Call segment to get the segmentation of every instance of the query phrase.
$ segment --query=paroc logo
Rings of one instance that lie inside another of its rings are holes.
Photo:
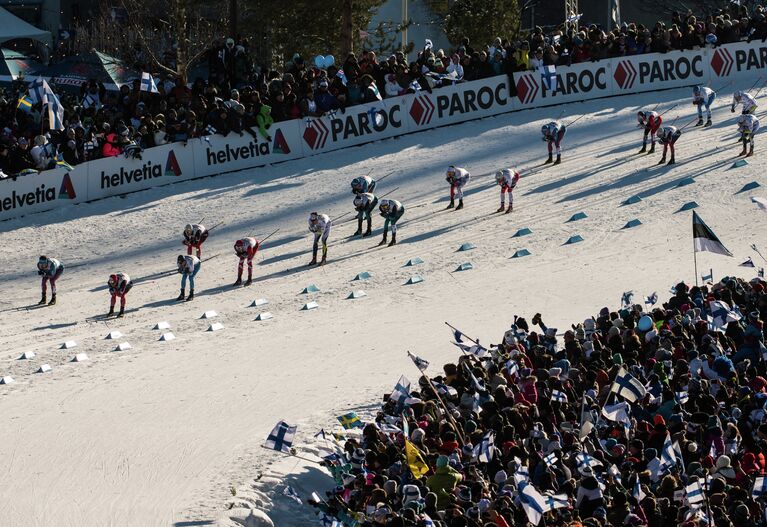
[[[324,147],[327,141],[329,135],[329,131],[326,125],[319,119],[308,120],[303,136],[305,142],[313,151]]]
[[[629,60],[619,61],[617,68],[616,66],[613,76],[618,85],[622,89],[628,89],[632,88],[637,77],[637,71],[633,64]]]
[[[73,184],[70,177],[69,173],[66,173],[63,178],[61,186],[59,192],[58,199],[67,199],[71,200],[76,198],[76,192]]]
[[[173,150],[171,150],[168,155],[165,167],[165,176],[173,176],[177,177],[182,175],[182,171]]]
[[[427,95],[417,95],[415,98],[411,106],[409,113],[417,125],[421,126],[429,124],[435,111],[435,105]]]
[[[523,74],[517,82],[516,86],[517,92],[517,96],[522,104],[529,104],[534,101],[540,89],[538,82],[535,76],[531,74]]]
[[[711,66],[714,71],[719,77],[728,76],[733,68],[734,61],[728,49],[722,48],[717,48],[715,51],[711,60]]]

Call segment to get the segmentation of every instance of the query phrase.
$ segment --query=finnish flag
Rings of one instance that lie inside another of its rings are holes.
[[[660,459],[661,463],[660,470],[662,474],[676,467],[677,461],[675,450],[668,432],[667,432],[663,447],[662,447]]]
[[[289,453],[292,446],[297,427],[288,425],[286,422],[280,420],[268,436],[264,445],[265,448],[275,450],[280,452]]]
[[[291,486],[287,484],[283,490],[283,494],[287,497],[295,501],[300,504],[302,503],[302,502],[297,491]]]
[[[151,93],[159,93],[157,87],[153,78],[150,73],[146,72],[142,72],[141,79],[140,91],[143,91]]]
[[[658,296],[657,292],[653,292],[653,293],[645,298],[645,304],[652,306],[656,304],[658,300]]]
[[[576,462],[578,468],[587,467],[587,466],[593,468],[598,467],[602,467],[603,465],[599,460],[585,453],[580,453],[576,455]]]
[[[760,476],[755,478],[754,486],[752,492],[752,498],[756,499],[762,496],[767,495],[767,477],[763,476]]]
[[[428,368],[430,362],[415,355],[414,355],[408,351],[407,354],[411,359],[419,370],[423,372]]]
[[[389,398],[399,406],[404,403],[405,400],[410,397],[410,390],[411,384],[409,380],[403,375],[399,379],[392,392]]]
[[[489,463],[493,456],[495,450],[494,443],[494,432],[488,432],[477,446],[474,447],[473,452],[473,456],[478,459],[479,462]]]
[[[556,86],[557,81],[556,66],[554,65],[543,65],[538,68],[541,75],[542,85],[549,91],[556,91]]]
[[[644,492],[642,491],[640,481],[637,474],[635,481],[634,487],[632,493],[633,497],[640,503],[646,496]]]
[[[552,452],[544,457],[543,460],[546,464],[549,468],[550,467],[557,463],[559,460],[555,452]]]
[[[530,522],[534,525],[538,525],[546,512],[550,509],[546,500],[534,487],[532,484],[527,483],[520,486],[520,491],[519,498],[522,504],[524,510]]]
[[[697,479],[688,484],[685,488],[687,502],[691,505],[704,502],[705,498],[703,492],[703,490],[700,484],[700,480]]]
[[[611,392],[615,393],[620,396],[633,403],[645,397],[646,393],[646,390],[643,384],[638,380],[625,371],[622,367],[611,387]]]
[[[711,313],[712,323],[716,328],[726,328],[729,323],[741,320],[741,316],[729,308],[731,307],[724,301],[716,300],[718,301],[711,301],[709,305]]]
[[[554,494],[553,491],[546,491],[543,495],[543,497],[549,510],[553,510],[561,508],[568,508],[570,504],[567,494]]]
[[[568,400],[567,396],[564,392],[554,389],[556,390],[552,390],[551,399],[553,401],[554,401],[562,403],[566,403]]]

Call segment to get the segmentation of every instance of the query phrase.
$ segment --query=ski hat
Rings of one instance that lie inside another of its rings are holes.
[[[383,488],[386,493],[388,497],[392,497],[396,495],[398,486],[396,480],[388,480],[384,483]]]
[[[440,455],[437,459],[436,463],[436,467],[437,469],[446,467],[448,465],[448,461],[449,461],[448,457],[444,455]]]
[[[415,485],[402,485],[402,504],[405,505],[412,501],[416,501],[421,499],[421,490]]]
[[[505,470],[500,470],[498,471],[497,471],[494,477],[494,481],[497,485],[501,486],[508,480],[508,476]]]

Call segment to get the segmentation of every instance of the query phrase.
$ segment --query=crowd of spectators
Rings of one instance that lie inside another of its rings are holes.
[[[16,104],[26,88],[23,82],[6,89],[0,100],[0,178],[52,168],[59,159],[72,166],[96,158],[125,155],[139,156],[142,149],[210,134],[247,134],[269,140],[269,126],[274,122],[343,112],[350,106],[464,81],[476,80],[552,64],[561,65],[648,52],[658,52],[767,37],[767,19],[760,5],[750,14],[746,7],[733,4],[698,21],[694,15],[674,13],[670,26],[658,21],[652,29],[639,24],[624,24],[608,32],[595,24],[562,26],[547,34],[538,26],[525,39],[514,42],[500,38],[475,50],[466,38],[452,52],[425,46],[412,62],[400,51],[381,59],[372,50],[350,55],[339,63],[323,69],[296,53],[281,71],[260,67],[252,60],[247,39],[226,39],[215,43],[205,56],[208,78],[194,77],[188,85],[168,77],[158,79],[159,94],[142,92],[138,80],[118,91],[109,91],[93,80],[84,84],[78,93],[59,92],[55,81],[50,82],[65,106],[65,130],[48,130],[40,105],[27,108]]]
[[[520,496],[537,494],[558,506],[543,513],[540,525],[556,527],[703,527],[753,527],[767,525],[767,485],[762,478],[767,467],[767,370],[764,321],[767,316],[767,282],[726,277],[720,283],[691,288],[680,282],[672,298],[660,307],[627,304],[615,312],[607,308],[566,330],[563,337],[537,314],[528,322],[518,317],[499,343],[478,357],[470,350],[429,380],[424,376],[405,395],[402,378],[379,412],[356,438],[347,437],[342,450],[326,459],[338,487],[309,503],[348,525],[399,527],[502,527],[531,525]],[[627,372],[647,393],[630,397],[614,393],[617,377]],[[712,301],[724,302],[743,315],[742,320],[722,324],[715,330],[710,317],[721,318]],[[405,437],[419,450],[426,468],[406,455]],[[669,464],[666,448],[672,441],[675,459]],[[488,459],[487,446],[492,435],[494,448]]]

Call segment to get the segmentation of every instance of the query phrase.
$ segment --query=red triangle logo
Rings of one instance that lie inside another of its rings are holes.
[[[278,129],[275,134],[273,146],[273,152],[275,153],[290,154],[290,148],[281,130]]]
[[[66,173],[63,178],[58,197],[58,199],[69,199],[71,200],[76,198],[76,192],[73,184],[70,177],[69,173]]]
[[[173,150],[171,150],[168,155],[166,163],[165,172],[165,176],[173,176],[177,177],[182,175],[182,171]]]

